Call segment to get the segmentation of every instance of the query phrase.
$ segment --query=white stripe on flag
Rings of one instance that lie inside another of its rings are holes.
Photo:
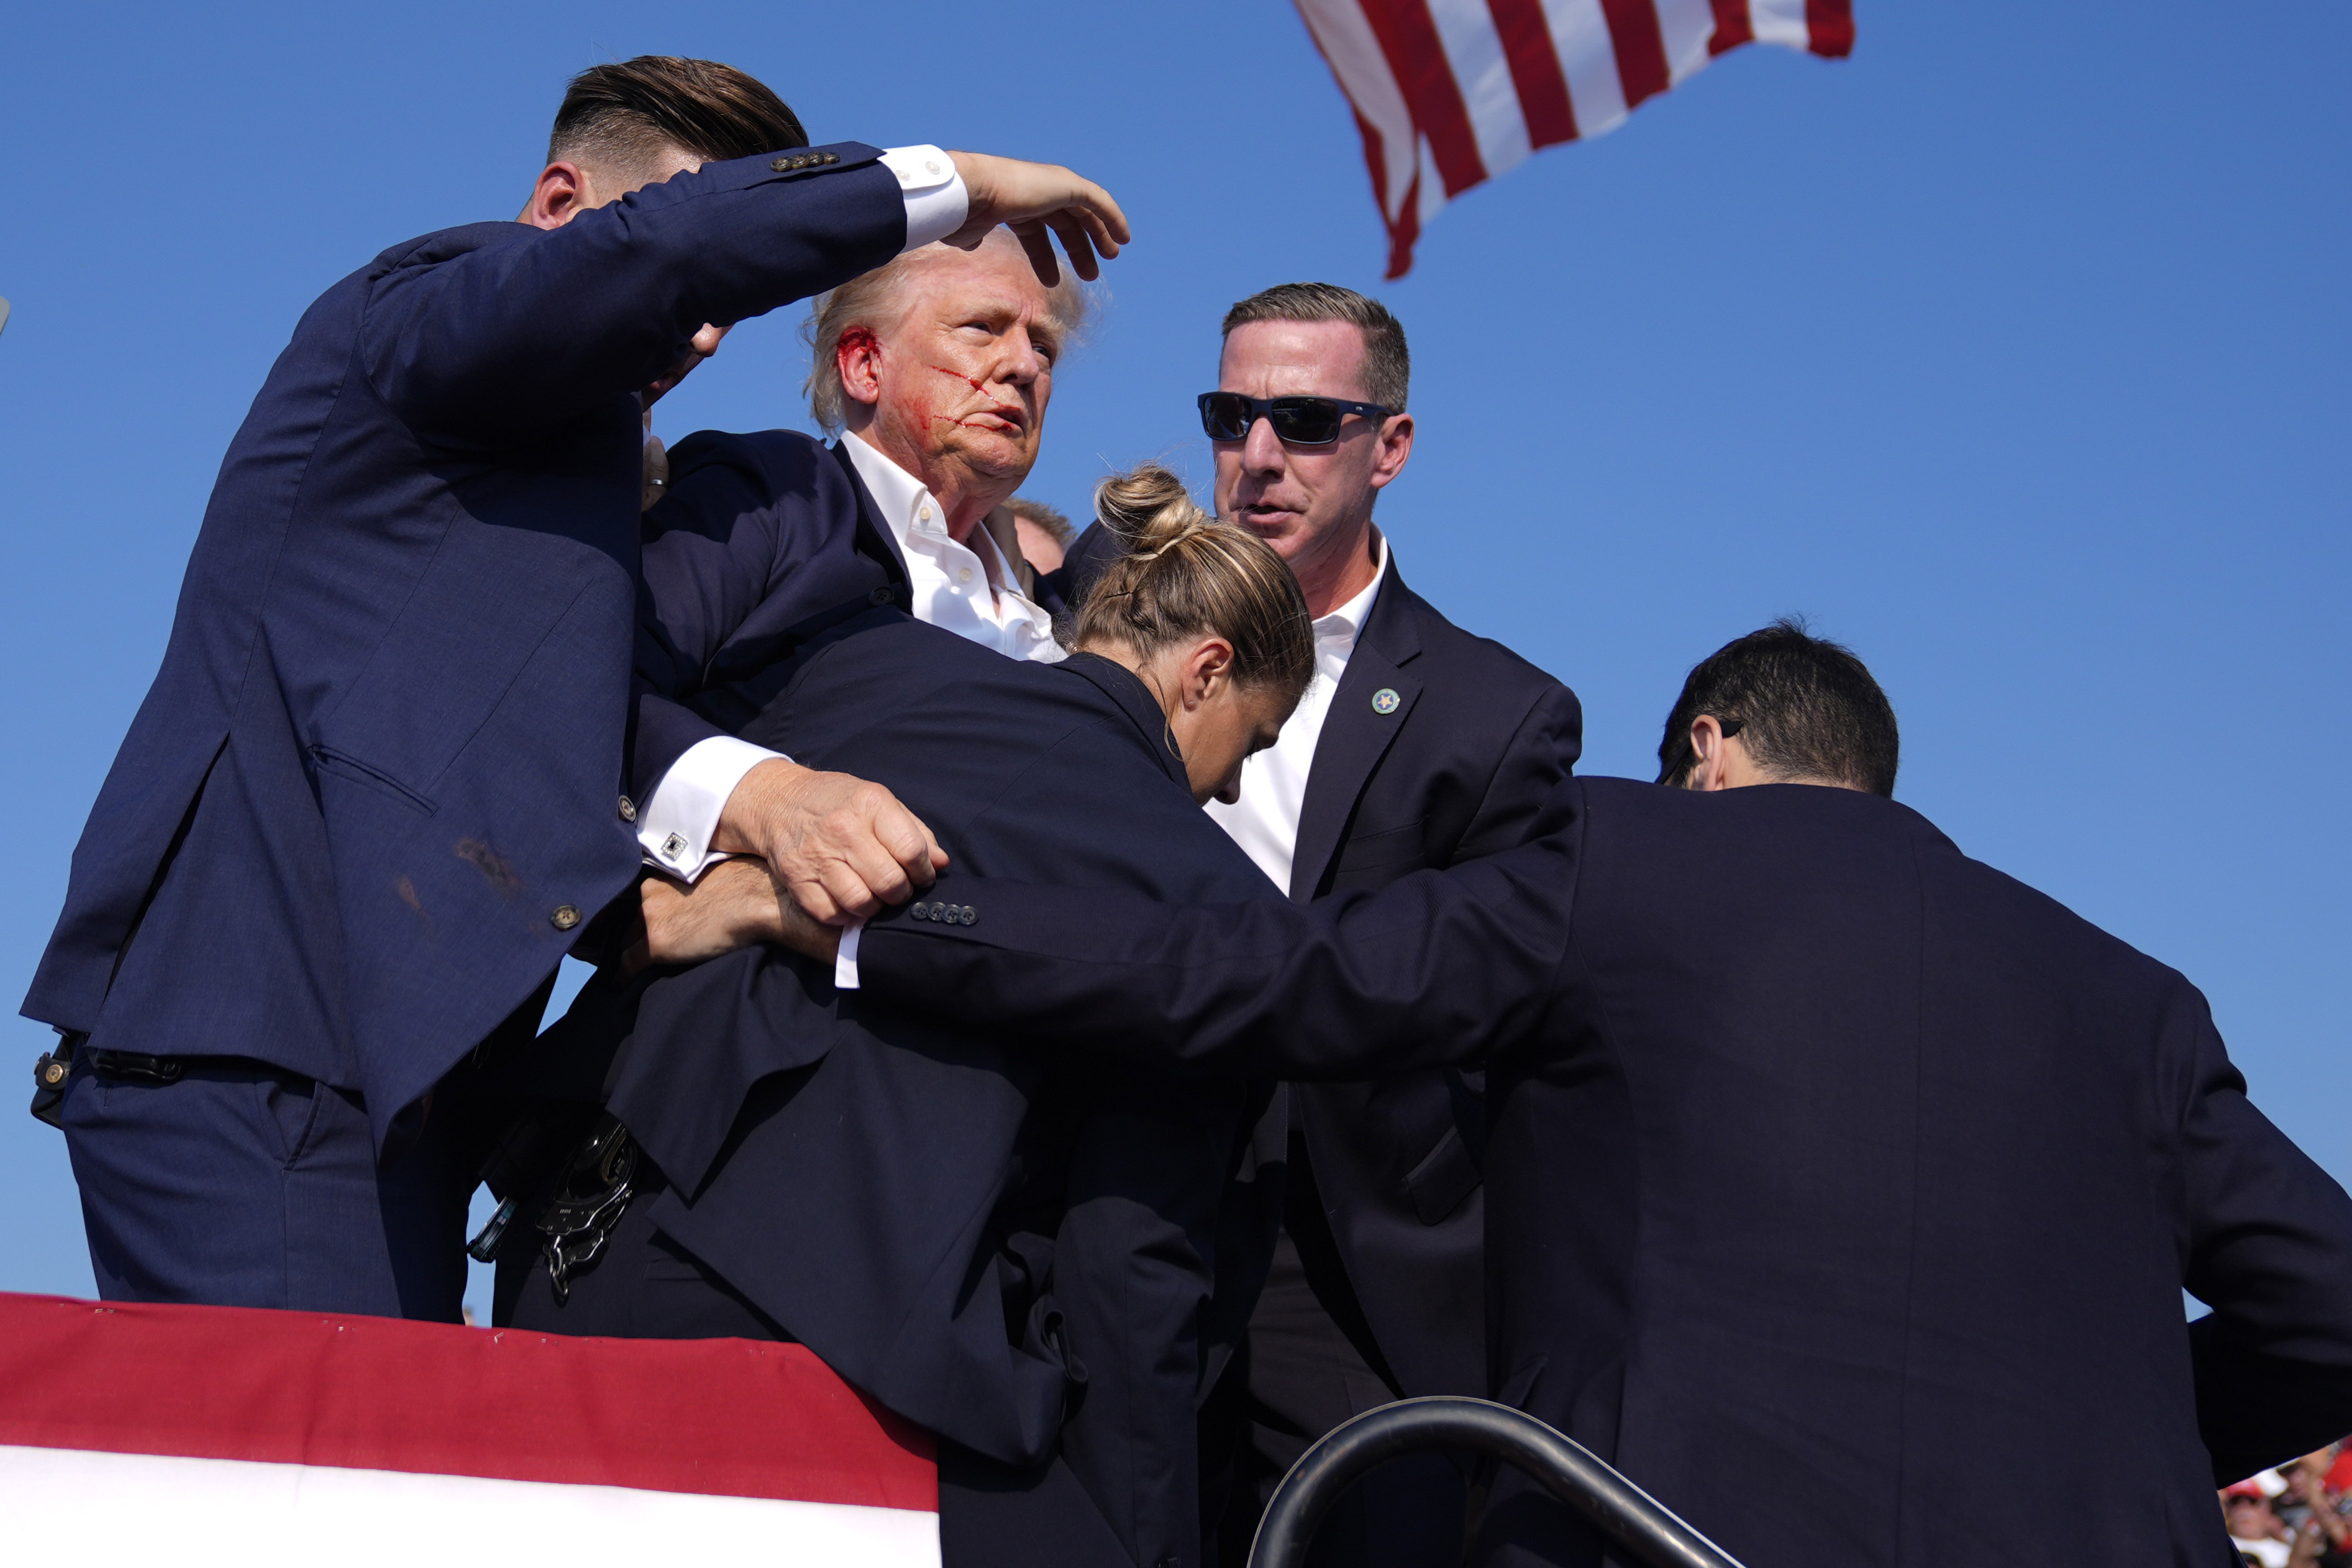
[[[1748,0],[1754,39],[1759,42],[1777,44],[1801,50],[1809,50],[1811,40],[1805,0]]]
[[[1497,175],[1525,161],[1532,148],[1509,63],[1486,0],[1429,0],[1428,8],[1477,141],[1481,162],[1488,177]]]
[[[1391,218],[1400,214],[1413,175],[1417,155],[1414,121],[1368,20],[1356,0],[1319,0],[1297,7],[1353,106],[1381,140],[1388,188],[1381,195],[1381,211]]]
[[[1708,0],[1657,0],[1655,5],[1672,86],[1678,86],[1710,62],[1709,46],[1715,30],[1714,11]]]
[[[337,1568],[415,1568],[419,1563],[714,1563],[939,1568],[937,1514],[911,1510],[392,1471],[0,1446],[0,1517],[6,1518],[9,1561],[92,1568],[153,1568],[153,1564],[335,1564]]]
[[[1434,162],[1433,150],[1424,136],[1417,144],[1421,184],[1417,216],[1418,222],[1425,226],[1449,199],[1442,174]]]
[[[1611,35],[1599,0],[1545,0],[1544,10],[1570,94],[1580,138],[1589,139],[1613,129],[1626,119],[1628,112]]]

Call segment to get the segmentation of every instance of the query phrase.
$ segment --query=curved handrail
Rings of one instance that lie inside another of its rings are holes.
[[[1278,1487],[1257,1530],[1248,1568],[1300,1568],[1315,1529],[1339,1491],[1371,1468],[1403,1452],[1435,1447],[1469,1448],[1510,1463],[1526,1472],[1638,1561],[1654,1568],[1741,1568],[1730,1557],[1591,1452],[1531,1415],[1492,1401],[1454,1396],[1428,1396],[1392,1403],[1343,1423],[1307,1450]]]

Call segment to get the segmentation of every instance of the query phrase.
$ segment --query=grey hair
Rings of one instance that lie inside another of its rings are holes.
[[[905,309],[904,286],[920,268],[969,253],[937,242],[908,252],[814,299],[801,333],[812,354],[804,389],[814,418],[827,434],[838,436],[845,426],[847,397],[840,378],[837,352],[844,335],[859,325],[879,335],[898,326]],[[1065,265],[1060,281],[1048,291],[1055,321],[1062,328],[1064,353],[1079,342],[1095,316],[1097,291],[1086,287]],[[982,244],[1020,247],[1009,230],[992,230]]]

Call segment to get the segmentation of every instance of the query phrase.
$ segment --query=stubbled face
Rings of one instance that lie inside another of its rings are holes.
[[[1046,291],[1015,241],[1002,234],[973,252],[949,251],[928,260],[909,278],[899,319],[882,334],[854,327],[840,345],[845,383],[853,355],[874,352],[878,395],[870,438],[936,489],[947,468],[1017,486],[1035,462],[1063,335]]]
[[[1270,420],[1258,420],[1243,441],[1213,443],[1215,463],[1214,505],[1220,517],[1248,528],[1297,569],[1319,549],[1350,545],[1370,515],[1374,494],[1402,468],[1402,454],[1384,451],[1380,421],[1349,415],[1336,443],[1322,447],[1286,446],[1275,436]],[[1304,395],[1370,402],[1363,382],[1364,342],[1361,330],[1348,321],[1272,321],[1245,322],[1225,337],[1217,388],[1261,398]]]

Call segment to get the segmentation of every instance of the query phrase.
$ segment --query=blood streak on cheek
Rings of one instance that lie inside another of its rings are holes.
[[[983,390],[983,381],[980,378],[967,375],[950,368],[933,365],[929,367],[940,373],[966,383],[975,391]]]

